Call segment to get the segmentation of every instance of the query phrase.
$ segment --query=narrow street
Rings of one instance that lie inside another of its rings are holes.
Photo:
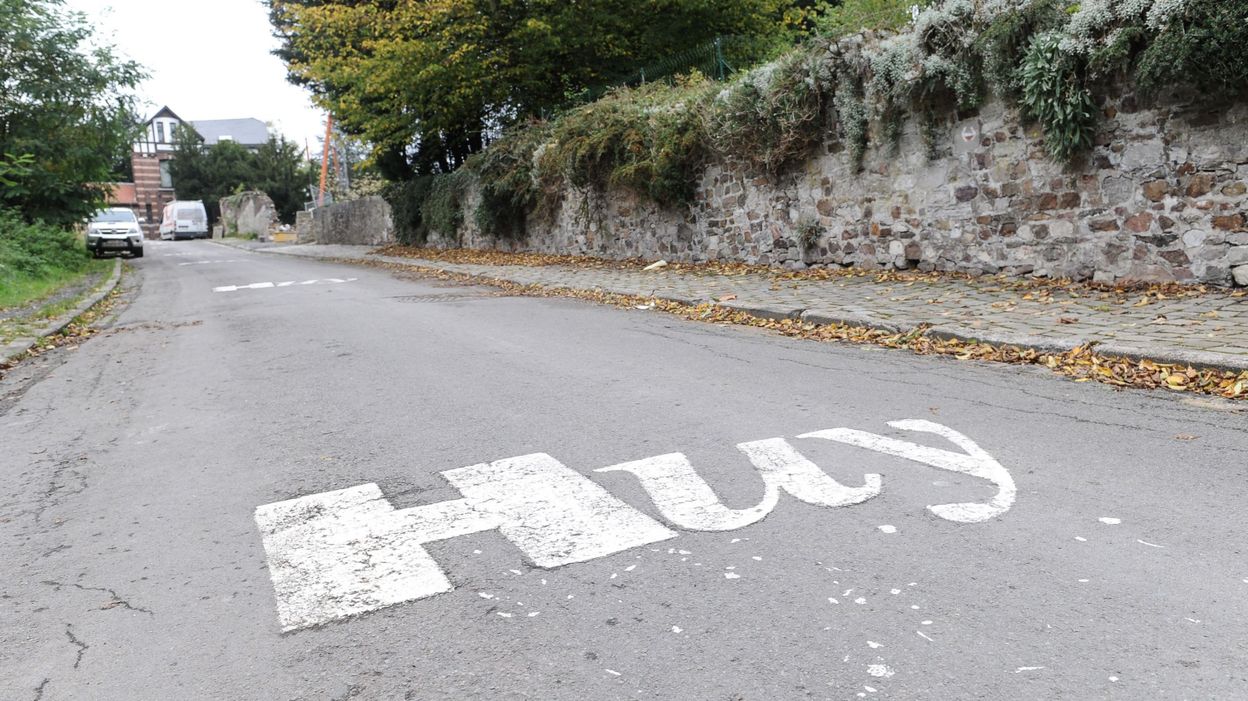
[[[245,251],[203,242],[152,242],[124,279],[116,319],[96,338],[26,361],[0,380],[0,616],[0,699],[91,699],[1241,699],[1248,696],[1248,416],[1241,403],[1163,392],[1123,391],[1061,379],[1041,369],[955,362],[866,346],[822,344],[571,300],[506,296],[495,288],[453,285],[370,268]]]

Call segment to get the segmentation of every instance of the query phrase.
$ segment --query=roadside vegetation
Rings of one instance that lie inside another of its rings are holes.
[[[103,183],[118,180],[124,172],[138,121],[133,89],[144,76],[139,66],[118,57],[118,53],[100,38],[82,15],[66,11],[61,0],[0,0],[0,85],[4,86],[0,107],[0,309],[19,307],[44,298],[110,264],[92,260],[74,230],[104,205],[106,192]]]
[[[948,120],[971,113],[993,94],[1014,105],[1043,131],[1046,148],[1057,162],[1079,159],[1093,143],[1104,100],[1127,82],[1144,101],[1177,91],[1194,100],[1236,98],[1248,89],[1248,0],[938,0],[847,0],[839,2],[759,4],[752,17],[771,16],[768,50],[742,57],[741,68],[771,58],[720,83],[699,71],[644,85],[627,83],[583,106],[548,98],[534,102],[495,93],[507,80],[451,81],[459,98],[446,104],[473,104],[471,118],[450,113],[426,116],[377,97],[389,89],[429,89],[422,76],[450,79],[439,67],[447,55],[427,25],[419,25],[406,40],[376,35],[370,21],[387,16],[382,2],[334,3],[273,1],[293,78],[310,85],[324,106],[344,115],[345,126],[376,146],[375,163],[390,163],[387,196],[396,209],[396,226],[404,242],[422,243],[431,231],[453,239],[462,217],[456,206],[475,192],[481,195],[473,218],[483,233],[516,238],[553,211],[568,192],[626,188],[665,207],[690,203],[703,167],[711,157],[746,163],[760,175],[776,176],[810,155],[819,144],[833,139],[859,167],[868,149],[896,142],[908,120],[916,124],[933,152]],[[453,135],[452,126],[471,123],[473,138],[451,158],[427,158],[429,145]],[[522,51],[508,57],[508,71],[555,70]],[[327,23],[340,32],[350,51],[310,31]],[[448,0],[430,5],[467,11],[473,2]],[[651,51],[676,51],[671,42],[650,44]],[[579,75],[577,87],[596,76]],[[775,58],[778,46],[794,46]],[[416,51],[396,51],[396,42]]]
[[[111,261],[93,260],[77,236],[73,233],[51,225],[25,222],[13,212],[0,210],[0,310],[15,307],[49,296],[57,290],[82,278],[84,274],[105,269],[113,265]]]
[[[296,213],[303,209],[314,174],[312,165],[304,158],[301,147],[283,137],[273,137],[254,152],[234,142],[225,141],[206,147],[192,131],[182,127],[174,137],[177,143],[175,156],[171,162],[171,174],[177,185],[180,199],[203,200],[211,223],[220,220],[220,200],[247,190],[258,190],[266,193],[273,200],[279,220],[286,224],[293,224]]]

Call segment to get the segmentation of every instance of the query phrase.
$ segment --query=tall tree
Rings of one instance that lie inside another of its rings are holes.
[[[145,75],[137,64],[119,57],[114,47],[101,43],[82,14],[66,12],[60,0],[0,0],[0,155],[33,157],[18,184],[0,186],[0,207],[16,208],[27,219],[67,225],[89,217],[103,202],[106,192],[102,184],[113,179],[116,167],[129,152],[138,121],[133,89]]]
[[[203,200],[212,223],[220,219],[220,199],[244,190],[259,190],[267,193],[274,202],[280,221],[290,224],[306,200],[312,172],[299,147],[283,137],[273,137],[254,152],[232,141],[223,141],[206,148],[195,133],[185,128],[179,128],[176,139],[177,147],[171,165],[171,175],[180,199]]]
[[[302,150],[297,144],[282,137],[271,137],[269,141],[258,149],[255,155],[255,184],[257,188],[267,193],[274,202],[280,222],[293,224],[297,212],[301,210],[309,195],[309,186],[312,181],[312,168],[303,156]]]
[[[414,171],[426,173],[451,171],[485,144],[491,134],[509,123],[542,114],[566,104],[569,95],[626,76],[640,67],[706,44],[721,34],[755,38],[761,52],[768,42],[793,30],[794,11],[810,3],[799,0],[594,0],[574,3],[556,0],[269,0],[275,31],[284,43],[277,53],[286,60],[293,81],[307,85],[346,131],[373,144],[379,154],[403,154]]]

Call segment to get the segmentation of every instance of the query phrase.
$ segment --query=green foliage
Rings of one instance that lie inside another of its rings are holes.
[[[483,147],[497,125],[508,126],[551,114],[567,105],[569,97],[599,86],[622,84],[643,67],[709,44],[717,37],[737,37],[724,58],[733,66],[751,65],[804,31],[810,19],[809,0],[665,0],[661,2],[610,2],[570,3],[565,0],[424,0],[416,3],[387,0],[269,0],[273,25],[283,44],[277,54],[285,59],[293,79],[308,86],[345,129],[375,145],[379,153],[402,148],[418,173],[450,172]]]
[[[469,174],[466,170],[458,170],[453,173],[427,176],[419,176],[407,181],[389,184],[381,194],[391,206],[397,240],[406,245],[425,245],[431,234],[435,234],[457,241],[459,229],[462,223],[462,200]]]
[[[977,53],[981,57],[985,78],[1005,97],[1016,98],[1021,91],[1018,81],[1018,68],[1019,62],[1034,36],[1058,28],[1070,18],[1065,9],[1067,0],[1030,0],[1017,5],[1008,6],[984,26],[975,42]]]
[[[950,0],[921,11],[911,30],[884,42],[870,60],[872,76],[867,90],[878,109],[887,134],[894,140],[899,136],[901,123],[905,114],[934,109],[968,109],[976,107],[981,102],[984,89],[979,60],[975,53],[974,6],[969,0]]]
[[[1248,0],[1190,0],[1183,3],[1166,3],[1175,7],[1169,13],[1153,11],[1149,18],[1150,28],[1158,32],[1156,36],[1139,57],[1137,75],[1139,86],[1148,93],[1155,93],[1169,86],[1188,86],[1208,97],[1222,99],[1248,95]]]
[[[558,196],[558,180],[565,180],[574,187],[604,190],[610,187],[624,187],[664,205],[686,203],[691,200],[697,173],[704,160],[704,143],[699,107],[707,98],[710,83],[697,77],[682,85],[670,86],[660,83],[633,89],[619,89],[603,99],[562,115],[553,125],[539,161],[539,173],[543,190]],[[546,196],[546,209],[558,201],[552,197]]]
[[[912,19],[912,7],[923,7],[929,4],[929,0],[845,0],[837,4],[829,3],[816,21],[819,33],[830,38],[838,38],[866,30],[886,30],[897,31],[906,26]]]
[[[837,114],[840,132],[851,162],[856,170],[861,169],[864,156],[868,145],[869,113],[863,98],[861,86],[850,80],[843,80],[837,88],[834,98],[834,104]]]
[[[423,216],[427,232],[436,232],[445,239],[458,241],[460,228],[463,222],[463,198],[466,187],[465,183],[470,180],[470,175],[465,169],[451,173],[432,176],[427,198],[424,202]]]
[[[85,219],[103,202],[105,191],[101,184],[112,180],[114,165],[128,155],[137,124],[133,87],[145,76],[137,64],[119,58],[114,47],[103,43],[82,15],[64,11],[61,0],[0,0],[0,143],[0,154],[28,155],[33,158],[18,171],[8,168],[7,182],[0,184],[0,205],[20,212],[28,221],[41,220],[68,227]]]
[[[476,224],[483,234],[512,238],[522,238],[525,232],[528,215],[538,203],[540,188],[537,178],[536,151],[545,141],[548,130],[543,123],[535,123],[525,127],[514,130],[468,161],[465,168],[474,175],[479,193],[479,203],[475,213]]]
[[[827,106],[831,96],[832,83],[829,68],[820,58],[823,46],[813,51],[794,51],[775,63],[745,74],[711,101],[706,116],[706,132],[714,148],[723,155],[744,160],[756,168],[774,175],[804,154],[822,138]]]
[[[180,128],[175,136],[176,146],[175,155],[170,164],[170,173],[180,199],[203,200],[211,221],[218,221],[220,214],[220,199],[249,190],[261,190],[270,196],[283,223],[292,224],[296,213],[304,207],[313,177],[312,166],[302,157],[302,148],[283,138],[273,138],[254,152],[232,141],[223,141],[205,148],[190,129]]]
[[[419,176],[410,180],[390,183],[385,187],[381,194],[390,207],[396,238],[400,243],[407,245],[423,245],[426,241],[426,233],[423,220],[423,208],[428,195],[433,176]]]
[[[1061,34],[1051,32],[1034,39],[1023,60],[1019,75],[1023,107],[1028,116],[1038,121],[1044,129],[1046,147],[1054,158],[1066,162],[1075,154],[1091,145],[1095,129],[1095,103],[1081,76],[1083,65],[1081,58],[1064,50]]]
[[[297,211],[302,210],[309,197],[309,188],[313,180],[313,167],[304,157],[302,148],[294,142],[281,137],[270,137],[269,141],[258,148],[254,154],[254,173],[252,177],[252,186],[268,195],[273,200],[280,222],[293,225]]]
[[[419,225],[429,229],[435,201],[440,202],[437,231],[453,232],[470,193],[481,194],[475,218],[483,233],[519,237],[538,219],[554,213],[568,187],[598,191],[622,186],[667,206],[690,203],[708,154],[743,162],[759,173],[777,174],[827,139],[832,115],[850,161],[860,168],[876,124],[885,136],[899,134],[904,120],[915,117],[933,158],[944,151],[941,140],[953,112],[975,109],[990,90],[1019,105],[1026,117],[1040,123],[1052,158],[1067,162],[1092,145],[1097,125],[1098,97],[1118,78],[1134,68],[1140,87],[1150,92],[1181,84],[1222,100],[1248,93],[1248,0],[1089,0],[1073,5],[1066,0],[945,0],[931,4],[912,21],[908,1],[852,0],[835,7],[821,4],[820,36],[769,65],[739,75],[725,86],[696,77],[676,86],[661,84],[612,91],[596,102],[512,130],[470,160],[463,177],[440,176],[408,200],[420,203]],[[827,38],[863,28],[904,30],[901,34],[868,40],[858,37]]]
[[[0,207],[0,289],[12,290],[29,283],[63,277],[67,274],[81,272],[89,265],[91,256],[75,234],[60,227],[39,222],[28,223],[14,210]]]

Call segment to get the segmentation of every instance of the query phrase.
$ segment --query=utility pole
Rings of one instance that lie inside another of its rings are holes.
[[[324,198],[326,190],[329,160],[330,152],[332,148],[331,138],[332,138],[333,121],[332,114],[327,115],[326,133],[325,138],[323,143],[322,158],[317,205],[321,207],[324,203]]]

